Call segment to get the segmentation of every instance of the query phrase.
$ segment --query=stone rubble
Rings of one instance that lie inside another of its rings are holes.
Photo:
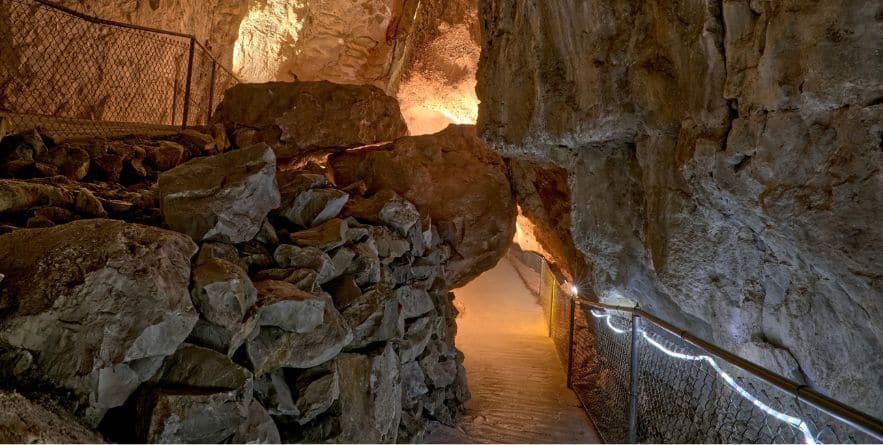
[[[340,188],[326,176],[293,164],[278,165],[274,151],[265,144],[229,149],[215,138],[189,131],[162,139],[126,138],[54,144],[36,132],[4,139],[0,160],[0,286],[0,376],[5,387],[15,388],[28,397],[57,396],[74,422],[117,442],[402,442],[420,439],[426,421],[449,421],[460,409],[468,390],[450,329],[456,314],[443,272],[455,249],[440,236],[434,219],[391,188],[370,194],[358,187]]]

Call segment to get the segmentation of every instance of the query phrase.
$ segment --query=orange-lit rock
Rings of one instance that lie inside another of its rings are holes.
[[[446,279],[452,287],[462,285],[494,265],[507,249],[514,235],[516,210],[505,167],[499,155],[487,148],[475,134],[474,126],[451,126],[438,134],[403,138],[392,143],[373,148],[358,149],[330,156],[328,161],[338,187],[364,181],[369,195],[385,189],[391,189],[413,203],[423,215],[429,215],[434,223],[438,225],[441,238],[451,244],[456,251],[446,267]]]

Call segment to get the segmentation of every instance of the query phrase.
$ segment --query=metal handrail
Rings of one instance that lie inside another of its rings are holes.
[[[576,304],[607,310],[612,310],[634,314],[652,323],[668,332],[701,349],[722,359],[727,362],[784,391],[793,394],[797,399],[810,405],[848,425],[857,429],[883,442],[883,422],[879,419],[817,392],[804,385],[799,384],[770,370],[745,359],[696,336],[636,307],[610,305],[573,296]]]

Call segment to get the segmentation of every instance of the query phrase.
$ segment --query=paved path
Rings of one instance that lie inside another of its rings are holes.
[[[455,291],[458,308],[462,310],[458,320],[457,347],[465,353],[465,365],[472,398],[466,405],[466,412],[459,419],[456,428],[436,427],[427,436],[427,443],[461,442],[498,443],[598,443],[599,439],[573,393],[566,388],[566,376],[547,332],[542,311],[535,298],[525,287],[511,264],[504,257],[497,266],[464,287]]]

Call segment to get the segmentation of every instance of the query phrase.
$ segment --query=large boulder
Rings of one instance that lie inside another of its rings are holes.
[[[260,84],[239,84],[227,91],[213,120],[223,123],[238,145],[261,142],[272,144],[281,158],[289,158],[313,149],[324,148],[354,147],[373,143],[393,140],[408,134],[407,126],[400,112],[398,102],[376,87],[364,85],[342,85],[323,81],[319,82],[275,82]]]
[[[34,360],[22,379],[68,391],[80,407],[80,415],[91,424],[97,424],[108,409],[122,405],[133,391],[156,372],[165,357],[173,353],[189,334],[198,317],[189,297],[190,258],[197,250],[190,238],[174,232],[112,220],[83,220],[51,228],[19,230],[0,237],[0,273],[6,276],[0,295],[0,343],[32,354]]]
[[[471,126],[452,126],[434,135],[402,138],[392,143],[375,148],[355,150],[333,155],[328,159],[338,186],[347,186],[363,180],[369,195],[387,189],[394,191],[412,203],[425,215],[429,215],[438,226],[441,237],[453,246],[457,254],[447,263],[446,278],[451,287],[460,286],[496,264],[510,244],[515,232],[516,206],[502,158],[483,144]]]
[[[195,159],[159,175],[160,206],[166,223],[173,229],[189,235],[196,240],[213,240],[230,243],[239,243],[249,241],[257,235],[269,211],[280,205],[280,194],[275,180],[276,160],[274,153],[267,145],[260,144],[251,147],[209,157]]]

